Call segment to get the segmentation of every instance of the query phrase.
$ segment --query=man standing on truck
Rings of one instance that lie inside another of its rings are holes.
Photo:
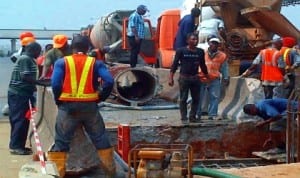
[[[195,20],[196,18],[200,16],[201,12],[199,8],[194,8],[191,10],[191,14],[187,15],[186,15],[179,21],[178,26],[178,30],[176,35],[174,44],[173,49],[175,50],[177,49],[188,45],[187,42],[187,34],[192,33],[193,33],[196,31],[197,27]]]
[[[206,68],[204,57],[204,50],[196,47],[198,43],[198,35],[190,32],[187,36],[187,40],[188,45],[184,47],[177,49],[175,54],[175,58],[171,67],[168,84],[173,87],[174,83],[174,79],[173,78],[176,71],[180,64],[180,73],[178,82],[179,82],[180,103],[179,104],[182,124],[186,124],[188,121],[188,117],[190,122],[197,122],[196,115],[197,109],[199,102],[200,81],[198,76],[198,72],[199,66],[204,73],[208,78],[207,66]],[[191,109],[189,113],[189,118],[187,115],[187,101],[189,93],[190,92],[192,98]]]
[[[143,15],[145,15],[146,12],[149,11],[145,5],[139,5],[136,10],[136,11],[132,13],[129,17],[128,24],[128,28],[127,35],[129,44],[131,48],[130,59],[130,66],[135,68],[138,61],[138,54],[139,54],[142,41],[145,37],[145,29]]]
[[[72,50],[73,54],[59,59],[55,62],[51,83],[55,101],[58,108],[55,130],[55,141],[54,145],[48,153],[48,160],[55,162],[59,171],[61,177],[63,177],[65,173],[65,167],[66,153],[70,149],[69,145],[74,135],[76,128],[80,125],[82,125],[92,141],[96,148],[101,161],[101,167],[111,178],[115,173],[115,166],[113,158],[114,149],[111,144],[108,138],[102,116],[99,114],[98,101],[105,101],[112,91],[114,80],[112,76],[102,61],[96,59],[86,54],[89,48],[89,39],[85,36],[78,35],[73,37],[72,44]],[[103,82],[100,89],[100,84],[97,78],[101,78]]]
[[[204,43],[208,42],[208,37],[210,36],[214,36],[219,38],[220,39],[224,39],[225,35],[225,29],[223,19],[222,21],[221,17],[214,15],[212,18],[206,19],[202,21],[201,22],[199,26],[199,43]]]

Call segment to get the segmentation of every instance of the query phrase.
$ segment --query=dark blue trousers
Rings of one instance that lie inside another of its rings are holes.
[[[25,147],[30,121],[25,118],[25,115],[29,108],[29,101],[32,96],[23,96],[9,92],[8,91],[8,95],[9,115],[9,119],[11,127],[10,139],[9,146],[10,149],[24,149]]]
[[[131,49],[130,58],[130,66],[132,67],[136,67],[136,65],[138,61],[138,55],[140,51],[141,45],[142,40],[139,40],[139,42],[136,41],[134,35],[133,37],[129,37],[128,35],[128,41],[131,48],[130,51]]]
[[[105,124],[101,115],[100,115],[98,106],[96,102],[64,102],[58,106],[58,111],[56,120],[55,131],[55,142],[54,146],[50,151],[61,151],[65,152],[69,151],[70,147],[69,146],[74,136],[74,134],[78,126],[82,125],[91,140],[95,146],[97,150],[102,149],[110,148],[111,146],[107,133],[106,134]]]

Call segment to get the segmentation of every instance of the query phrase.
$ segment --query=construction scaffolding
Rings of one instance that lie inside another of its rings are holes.
[[[291,6],[299,5],[300,4],[300,0],[285,0],[282,2],[282,6],[288,6],[293,5]]]

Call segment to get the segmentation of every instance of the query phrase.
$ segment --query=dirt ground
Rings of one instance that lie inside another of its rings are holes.
[[[8,117],[2,116],[0,118],[0,178],[16,178],[18,177],[18,173],[21,167],[21,166],[30,161],[31,161],[32,156],[31,155],[27,156],[11,155],[9,152],[8,145],[9,141],[10,123],[9,125]]]
[[[32,157],[31,155],[27,156],[23,156],[11,155],[8,148],[9,136],[10,127],[8,119],[6,116],[0,116],[0,178],[17,178],[20,168],[26,163],[30,162]],[[219,170],[221,171],[235,175],[247,178],[275,178],[273,177],[280,178],[298,178],[300,174],[300,163],[296,163],[292,164],[287,164],[272,166],[256,167],[241,169],[231,169]],[[194,176],[194,178],[198,178],[202,176]],[[156,117],[156,114],[151,116]],[[155,113],[158,114],[160,113]]]

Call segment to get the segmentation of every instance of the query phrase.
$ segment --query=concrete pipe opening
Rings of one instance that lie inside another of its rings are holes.
[[[131,105],[135,105],[139,104],[144,103],[150,100],[155,96],[156,92],[157,82],[157,78],[152,74],[144,68],[129,68],[124,70],[117,74],[115,78],[115,91],[119,98],[125,101],[130,103]]]

